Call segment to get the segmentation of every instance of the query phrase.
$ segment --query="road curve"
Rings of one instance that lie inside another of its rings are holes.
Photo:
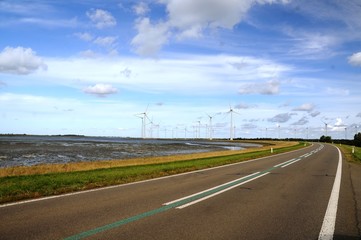
[[[226,166],[153,180],[50,198],[16,204],[0,205],[0,239],[174,239],[333,239],[359,239],[358,202],[355,198],[354,184],[355,180],[350,175],[350,168],[340,157],[339,150],[334,146],[315,143],[313,146],[297,151]],[[340,176],[339,185],[336,176]]]

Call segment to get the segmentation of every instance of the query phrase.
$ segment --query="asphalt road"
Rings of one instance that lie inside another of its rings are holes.
[[[335,146],[316,144],[311,147],[293,152],[222,167],[132,184],[27,202],[0,206],[0,239],[154,239],[319,239],[360,239],[361,191],[361,165],[353,165],[339,159],[339,151]],[[341,177],[337,188],[338,176]]]

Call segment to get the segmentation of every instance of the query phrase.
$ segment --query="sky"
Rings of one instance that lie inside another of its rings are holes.
[[[326,133],[334,139],[343,138],[353,139],[356,132],[361,131],[361,0],[355,0],[222,0],[106,0],[59,1],[53,0],[0,0],[0,134],[75,134],[93,136],[188,138],[260,138],[264,137],[283,138],[318,138]]]

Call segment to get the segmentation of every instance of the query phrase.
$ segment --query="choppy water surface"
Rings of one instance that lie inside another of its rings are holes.
[[[165,140],[143,139],[118,138],[102,137],[37,136],[0,136],[0,167],[21,166],[30,166],[40,164],[77,162],[84,161],[92,161],[118,159],[126,159],[138,157],[163,156],[178,154],[205,152],[228,149],[231,150],[237,150],[249,147],[261,146],[260,145],[243,143],[214,141],[194,140]]]

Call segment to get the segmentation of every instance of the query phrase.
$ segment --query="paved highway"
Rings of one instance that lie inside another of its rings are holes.
[[[360,201],[356,198],[361,195],[359,187],[361,166],[345,163],[337,147],[315,143],[313,146],[293,152],[231,165],[138,183],[118,186],[102,189],[7,205],[0,205],[0,239],[175,239],[360,239],[360,224],[358,219],[361,214]]]

